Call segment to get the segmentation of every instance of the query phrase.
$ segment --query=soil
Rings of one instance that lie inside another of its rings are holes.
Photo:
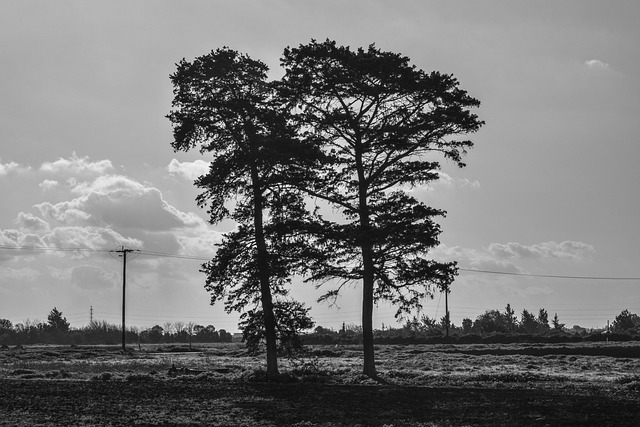
[[[340,426],[527,425],[637,425],[640,412],[640,373],[639,342],[623,344],[533,345],[425,345],[376,347],[380,378],[373,380],[360,374],[362,360],[358,346],[312,347],[309,356],[294,360],[281,359],[281,375],[275,380],[269,380],[262,369],[263,358],[250,357],[238,344],[199,346],[195,352],[184,346],[145,347],[124,352],[114,347],[14,347],[0,350],[0,425],[101,425]]]

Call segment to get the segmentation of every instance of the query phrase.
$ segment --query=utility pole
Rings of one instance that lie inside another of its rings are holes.
[[[94,324],[93,323],[93,309],[91,305],[90,307],[90,325]]]
[[[449,335],[449,331],[450,319],[448,305],[448,297],[449,289],[448,286],[445,290],[445,310],[446,336],[448,339]]]
[[[126,248],[123,246],[118,250],[112,251],[110,252],[121,254],[123,261],[123,274],[122,272],[123,280],[122,307],[122,350],[124,351],[126,350],[125,339],[125,333],[126,329],[125,322],[125,310],[126,288],[126,272],[127,254],[133,252],[139,252],[138,250],[134,250]]]

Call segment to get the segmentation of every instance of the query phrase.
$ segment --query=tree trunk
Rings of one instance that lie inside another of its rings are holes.
[[[363,352],[364,358],[363,373],[372,378],[376,377],[375,359],[373,337],[374,274],[373,251],[373,244],[371,240],[371,233],[370,216],[367,198],[367,186],[360,152],[356,150],[356,163],[359,185],[359,196],[360,244],[362,251],[363,273],[362,327],[363,331]]]
[[[252,184],[254,196],[254,223],[257,254],[258,273],[260,282],[261,302],[264,315],[264,321],[267,357],[267,376],[278,376],[276,331],[276,324],[270,285],[270,280],[267,249],[265,239],[263,225],[263,213],[262,194],[257,165],[253,164],[251,168]]]
[[[363,282],[362,328],[363,330],[363,350],[364,358],[363,373],[372,378],[377,377],[375,362],[373,335],[373,297],[374,285],[373,264],[371,247],[362,247],[364,275]]]

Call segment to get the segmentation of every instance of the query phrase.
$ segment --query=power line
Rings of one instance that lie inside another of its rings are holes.
[[[47,251],[70,252],[86,252],[107,253],[114,252],[113,250],[77,247],[73,248],[68,248],[56,246],[46,246],[24,245],[0,245],[0,249],[23,251]],[[142,255],[183,259],[203,261],[210,261],[211,258],[183,255],[156,251],[138,250],[137,252]]]
[[[527,277],[532,277],[562,279],[589,280],[608,280],[631,281],[640,280],[640,276],[632,277],[593,276],[562,275],[542,274],[507,272],[500,271],[477,269],[459,268],[460,271],[472,273],[477,273],[501,275]],[[115,251],[105,249],[83,248],[67,248],[55,246],[47,246],[17,245],[13,246],[7,245],[0,245],[0,249],[13,250],[41,251],[82,252],[88,252],[107,253]],[[137,252],[141,255],[202,261],[210,261],[211,258],[183,255],[158,251],[138,250]]]
[[[70,252],[74,252],[78,251],[83,252],[98,252],[107,253],[110,251],[105,249],[83,248],[79,247],[75,248],[66,248],[54,246],[44,246],[22,245],[17,245],[13,246],[7,245],[0,245],[0,249],[13,250],[38,251],[49,251]]]
[[[142,255],[173,258],[184,259],[203,261],[210,261],[212,258],[206,258],[193,256],[174,254],[161,252],[141,250],[140,253]]]
[[[552,278],[563,279],[606,280],[640,280],[640,277],[615,277],[593,276],[583,276],[561,275],[536,274],[526,273],[522,273],[506,272],[487,270],[471,269],[459,268],[460,271],[471,272],[475,273],[496,274],[501,275],[520,276],[531,277]]]

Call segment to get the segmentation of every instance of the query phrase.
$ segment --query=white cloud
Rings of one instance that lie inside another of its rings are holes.
[[[440,245],[431,252],[431,257],[441,262],[457,261],[460,267],[478,270],[497,271],[507,273],[524,273],[524,270],[512,262],[498,259],[490,252],[456,246],[450,248],[445,245]]]
[[[17,269],[10,268],[6,267],[0,267],[0,282],[6,283],[10,282],[21,281],[25,281],[34,282],[41,275],[38,271],[32,268],[28,267]]]
[[[180,253],[185,255],[197,257],[211,258],[215,252],[215,245],[222,241],[222,233],[213,230],[206,226],[191,231],[187,234],[177,237],[180,245]]]
[[[21,246],[42,246],[43,242],[40,236],[36,234],[15,229],[6,229],[4,230],[0,230],[0,245],[8,246],[12,247]]]
[[[142,248],[143,244],[140,240],[123,236],[114,230],[109,228],[99,227],[67,227],[61,226],[55,228],[49,233],[43,236],[42,239],[46,246],[51,246],[63,248],[77,248],[97,250],[110,250],[122,245],[130,247]]]
[[[436,170],[433,171],[439,176],[439,180],[433,183],[435,185],[443,185],[447,187],[465,188],[480,189],[480,182],[476,180],[470,180],[466,178],[455,178],[444,172]]]
[[[86,225],[152,231],[164,231],[187,227],[201,226],[205,222],[196,214],[182,212],[166,202],[157,188],[147,186],[123,176],[116,175],[100,176],[91,183],[80,183],[73,188],[73,192],[81,194],[79,198],[54,204],[46,202],[35,205],[45,219],[49,219],[65,225]]]
[[[528,245],[524,245],[512,242],[506,244],[496,243],[489,244],[489,250],[492,254],[501,259],[518,258],[528,258],[532,259],[541,258],[561,258],[579,260],[585,259],[591,256],[595,251],[593,246],[582,242],[572,241],[564,241],[559,243],[554,241],[543,242],[543,243]]]
[[[58,268],[50,266],[48,266],[47,269],[52,278],[65,282],[69,282],[71,278],[72,268]]]
[[[8,173],[17,172],[17,173],[29,171],[31,169],[29,166],[21,165],[15,162],[1,163],[0,161],[0,176],[4,176],[10,174]]]
[[[49,231],[50,227],[48,223],[42,219],[35,216],[29,213],[19,212],[15,222],[22,231],[28,231],[36,233],[45,233]]]
[[[74,151],[69,159],[61,158],[53,162],[46,162],[41,165],[40,170],[44,172],[57,173],[82,174],[88,174],[92,175],[97,174],[103,174],[113,170],[113,166],[110,160],[103,160],[92,162],[88,156],[82,157],[78,157]]]
[[[71,271],[70,279],[72,284],[83,289],[99,289],[112,288],[117,283],[118,275],[114,272],[106,272],[100,268],[89,265],[82,265],[74,267]]]
[[[59,181],[46,179],[40,183],[39,186],[41,190],[46,191],[51,190],[57,187],[59,183]]]
[[[167,168],[168,172],[172,175],[178,175],[186,179],[191,181],[195,181],[199,177],[208,173],[209,169],[209,163],[202,160],[196,160],[192,162],[180,162],[176,159],[172,159]]]
[[[610,65],[607,63],[597,59],[592,59],[585,61],[585,65],[590,69],[594,69],[605,70],[610,68]]]

